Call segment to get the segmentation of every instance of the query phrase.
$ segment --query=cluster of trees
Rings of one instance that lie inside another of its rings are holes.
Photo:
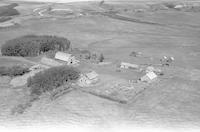
[[[85,60],[86,59],[98,62],[103,62],[104,60],[105,59],[103,54],[101,53],[102,54],[92,53],[88,52],[85,56]]]
[[[48,51],[54,51],[58,50],[61,51],[65,51],[69,49],[70,47],[70,41],[67,39],[62,37],[43,35],[39,36],[33,35],[27,35],[25,36],[24,36],[7,41],[3,46],[2,44],[1,51],[2,55],[9,56],[23,56],[21,57],[30,56],[36,56]]]
[[[30,87],[32,97],[34,95],[36,95],[38,96],[45,92],[50,92],[63,85],[68,82],[77,80],[79,78],[80,74],[79,70],[73,67],[63,66],[59,66],[57,67],[53,67],[46,70],[38,73],[34,76],[29,78],[27,82],[27,86]]]
[[[1,66],[0,69],[0,76],[11,76],[9,77],[19,76],[24,74],[28,72],[29,72],[29,68],[16,65],[16,66],[7,67],[5,66]]]
[[[13,16],[21,14],[15,9],[14,8],[19,5],[16,3],[14,3],[9,5],[3,6],[1,6],[0,9],[0,17],[5,16]]]

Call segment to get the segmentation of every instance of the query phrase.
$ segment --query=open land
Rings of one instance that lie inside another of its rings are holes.
[[[27,92],[26,86],[15,88],[6,83],[6,78],[0,78],[0,119],[2,123],[15,122],[28,124],[41,122],[44,123],[55,123],[59,121],[63,123],[75,123],[95,125],[130,124],[155,125],[158,127],[175,127],[186,128],[192,126],[199,127],[200,119],[200,60],[199,62],[200,54],[200,5],[190,9],[177,10],[164,7],[162,1],[147,1],[132,1],[127,2],[117,1],[106,1],[101,5],[97,2],[81,2],[60,4],[58,3],[33,3],[16,1],[20,5],[16,8],[21,14],[11,20],[16,22],[18,26],[6,27],[0,29],[0,46],[8,40],[21,36],[29,34],[46,35],[56,35],[68,38],[71,42],[73,48],[80,48],[103,53],[105,57],[105,61],[112,62],[110,65],[102,66],[82,62],[79,67],[81,69],[92,69],[99,73],[101,82],[97,85],[86,88],[76,89],[52,101],[42,98],[36,102],[21,115],[11,115],[10,112],[13,107],[21,102],[26,98]],[[142,89],[138,93],[133,90],[126,92],[116,90],[111,94],[117,97],[112,100],[103,96],[107,91],[111,90],[116,83],[125,83],[129,80],[135,80],[141,76],[141,72],[132,70],[130,71],[116,72],[116,64],[121,61],[141,65],[150,64],[154,65],[158,64],[163,56],[173,56],[176,60],[168,67],[159,67],[164,71],[164,76],[160,76],[158,80],[150,84],[135,84],[135,88]],[[6,57],[0,56],[0,65],[10,65],[18,63],[21,64],[32,65],[38,63],[38,58]],[[142,57],[132,57],[128,55],[133,51],[138,51],[142,53]],[[186,1],[185,4],[200,4],[196,1]],[[7,4],[14,1],[2,1],[1,4]],[[47,7],[50,7],[57,10],[49,12]],[[102,93],[102,96],[97,95],[98,92]],[[174,3],[181,3],[179,0]],[[123,101],[115,101],[119,99]]]

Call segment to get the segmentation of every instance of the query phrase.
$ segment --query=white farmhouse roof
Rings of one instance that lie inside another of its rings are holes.
[[[135,64],[127,63],[125,62],[121,62],[121,66],[125,66],[134,68],[138,68],[139,66]]]
[[[152,80],[158,77],[157,76],[154,72],[150,72],[146,74],[147,77]]]
[[[91,71],[93,72],[90,72],[86,74],[85,74],[87,78],[91,80],[97,78],[98,74],[94,71]]]
[[[55,59],[56,59],[68,62],[72,56],[72,55],[67,53],[61,52],[57,52],[55,55]]]

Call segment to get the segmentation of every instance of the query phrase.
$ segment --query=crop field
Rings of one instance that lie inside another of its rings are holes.
[[[100,79],[97,85],[80,88],[76,88],[70,92],[63,95],[52,101],[48,100],[45,95],[35,102],[20,115],[11,114],[12,109],[17,105],[26,100],[28,95],[28,90],[27,86],[18,87],[16,88],[9,85],[9,78],[6,84],[0,83],[0,107],[0,121],[4,124],[8,123],[5,120],[21,124],[24,122],[31,124],[35,122],[48,123],[54,123],[59,121],[63,123],[71,123],[99,125],[126,124],[135,124],[179,128],[186,127],[199,127],[200,119],[200,49],[200,3],[197,1],[185,1],[186,6],[180,9],[170,8],[166,6],[171,0],[157,1],[146,0],[129,2],[106,0],[101,5],[98,1],[86,2],[71,2],[62,4],[58,3],[44,3],[23,1],[4,1],[0,2],[3,5],[14,3],[18,3],[17,9],[21,14],[12,18],[14,26],[0,27],[0,47],[7,41],[25,35],[54,35],[67,38],[71,41],[72,48],[78,48],[100,53],[104,54],[105,62],[112,62],[106,65],[101,65],[82,62],[77,67],[81,71],[94,70],[100,75]],[[149,65],[161,69],[164,75],[160,76],[153,83],[136,82],[143,74],[140,69],[120,69],[116,67],[122,62],[128,62],[134,64],[140,65],[142,68]],[[39,63],[38,57],[10,57],[0,56],[0,66],[7,66],[15,64],[25,64],[28,66]],[[163,67],[159,65],[163,56],[169,56],[174,57],[174,61],[169,66]],[[141,52],[141,56],[135,57],[129,55],[134,51]],[[133,86],[136,89],[128,89],[131,80],[134,81]],[[179,5],[185,2],[177,1],[171,4]],[[126,87],[117,87],[126,83]],[[0,77],[0,81],[6,79]]]

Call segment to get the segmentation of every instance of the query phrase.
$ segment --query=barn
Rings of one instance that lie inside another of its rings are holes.
[[[67,63],[68,65],[73,64],[77,64],[79,61],[75,59],[75,57],[70,54],[63,52],[57,52],[55,55],[55,59],[63,61]]]

